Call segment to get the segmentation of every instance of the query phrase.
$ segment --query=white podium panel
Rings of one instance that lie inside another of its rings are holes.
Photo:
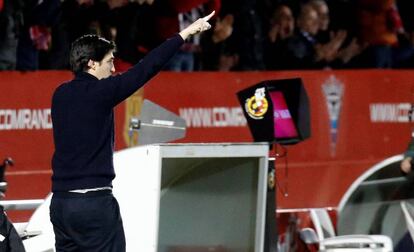
[[[136,147],[117,152],[114,157],[115,170],[117,175],[114,181],[114,194],[120,205],[125,231],[128,252],[139,251],[177,252],[192,251],[216,251],[259,252],[263,251],[267,182],[268,144],[167,144]]]

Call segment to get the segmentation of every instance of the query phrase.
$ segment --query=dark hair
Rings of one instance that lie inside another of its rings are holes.
[[[113,41],[109,41],[103,38],[96,35],[83,35],[72,43],[70,54],[70,62],[71,68],[73,72],[77,72],[86,71],[88,68],[87,64],[89,60],[97,61],[101,61],[110,51],[116,49],[115,43]]]

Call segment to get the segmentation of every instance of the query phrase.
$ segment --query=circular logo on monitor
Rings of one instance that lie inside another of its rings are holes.
[[[254,119],[262,119],[265,113],[267,112],[268,108],[268,102],[266,98],[264,97],[260,97],[260,99],[257,99],[257,96],[251,96],[253,97],[247,99],[245,105],[245,109],[249,116]]]

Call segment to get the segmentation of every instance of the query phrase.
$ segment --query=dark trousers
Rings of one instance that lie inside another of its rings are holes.
[[[54,229],[57,252],[73,252],[77,251],[82,252],[121,252],[125,251],[125,237],[118,203],[112,194],[108,189],[103,191],[89,192],[84,194],[80,193],[61,192],[57,192],[53,195],[50,207],[50,217]]]

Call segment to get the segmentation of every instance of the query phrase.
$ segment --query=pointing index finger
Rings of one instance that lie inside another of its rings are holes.
[[[215,11],[213,11],[207,16],[203,17],[203,20],[207,22],[215,13]]]

